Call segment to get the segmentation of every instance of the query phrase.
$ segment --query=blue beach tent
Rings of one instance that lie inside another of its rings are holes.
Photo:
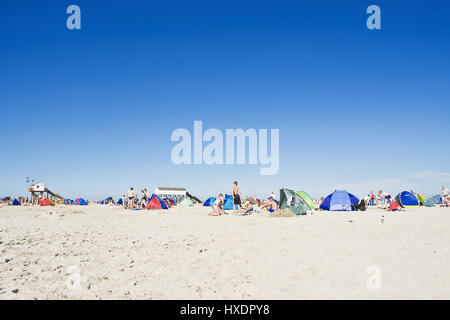
[[[216,198],[212,197],[208,198],[203,204],[203,206],[212,206],[213,204],[216,200]]]
[[[146,207],[148,210],[154,209],[158,210],[159,209],[168,209],[168,207],[166,203],[158,196],[156,194],[152,194],[152,195],[148,201]]]
[[[344,190],[336,190],[325,198],[320,206],[320,209],[331,211],[351,211],[353,210],[352,206],[357,204],[360,200],[352,194]]]
[[[123,200],[124,199],[120,198],[117,203],[117,205],[123,205]]]
[[[227,194],[225,194],[224,203],[224,210],[233,210],[233,199],[231,195]]]
[[[13,206],[19,206],[22,204],[16,199],[14,199],[12,203]]]
[[[80,205],[87,205],[86,199],[85,201],[83,198],[80,198],[75,200],[75,204]]]
[[[64,202],[64,204],[68,205],[73,204],[73,201],[70,199],[65,199]]]
[[[437,194],[435,195],[434,195],[427,197],[424,203],[424,206],[431,207],[435,207],[433,206],[438,205],[443,204],[442,200],[442,196],[438,194]]]
[[[397,195],[395,199],[397,203],[406,208],[411,207],[419,207],[420,205],[418,198],[413,194],[412,193],[407,191],[403,191]]]

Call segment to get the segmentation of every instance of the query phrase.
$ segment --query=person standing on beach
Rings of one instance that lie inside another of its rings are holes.
[[[450,191],[444,186],[442,186],[442,203],[447,207],[448,207],[450,199],[449,200],[450,195]]]
[[[134,199],[136,198],[136,194],[133,187],[131,187],[129,191],[127,193],[128,204],[127,205],[128,209],[132,209],[134,206]]]
[[[236,207],[237,205],[239,209],[238,213],[241,214],[241,203],[242,195],[238,186],[238,182],[234,180],[232,189],[233,205],[233,214],[236,214]]]

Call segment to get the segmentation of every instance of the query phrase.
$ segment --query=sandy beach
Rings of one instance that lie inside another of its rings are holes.
[[[152,211],[147,210],[135,211],[103,205],[84,206],[24,207],[0,207],[0,299],[450,299],[450,232],[450,208],[418,208],[399,213],[389,213],[383,210],[372,208],[365,212],[338,213],[320,211],[308,216],[277,218],[258,213],[248,216],[233,216],[209,217],[210,207],[175,207],[168,210]],[[380,287],[369,289],[367,283],[370,276],[370,265],[380,269]]]

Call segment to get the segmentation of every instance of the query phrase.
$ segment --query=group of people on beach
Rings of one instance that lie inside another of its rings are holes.
[[[253,210],[253,204],[248,200],[242,201],[243,197],[239,187],[238,186],[238,182],[234,180],[231,193],[233,204],[233,214],[236,215],[250,214]],[[219,216],[226,213],[224,209],[225,201],[224,195],[221,192],[216,199],[212,206],[212,212],[209,214],[212,216]],[[274,198],[274,194],[272,193],[267,202],[260,205],[260,209],[265,209],[269,212],[275,212],[279,208],[278,204]]]
[[[146,188],[142,189],[141,192],[141,198],[139,198],[135,191],[133,187],[131,187],[127,192],[124,198],[124,206],[125,208],[130,209],[145,208],[146,204],[147,204],[149,199],[150,199],[150,194]]]

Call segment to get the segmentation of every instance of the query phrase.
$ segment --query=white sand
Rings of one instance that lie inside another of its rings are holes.
[[[248,299],[371,299],[450,299],[450,208],[430,208],[410,209],[403,213],[388,213],[380,209],[372,209],[364,213],[336,213],[322,212],[309,216],[286,218],[272,218],[259,214],[242,217],[234,216],[208,217],[209,208],[200,207],[186,208],[179,207],[163,211],[132,211],[97,205],[85,207],[0,207],[0,299]],[[369,276],[367,267],[376,264],[381,270],[381,288],[369,290],[366,283]],[[81,275],[80,288],[76,289],[77,277],[75,271],[78,267]],[[66,285],[69,278],[76,287]]]

